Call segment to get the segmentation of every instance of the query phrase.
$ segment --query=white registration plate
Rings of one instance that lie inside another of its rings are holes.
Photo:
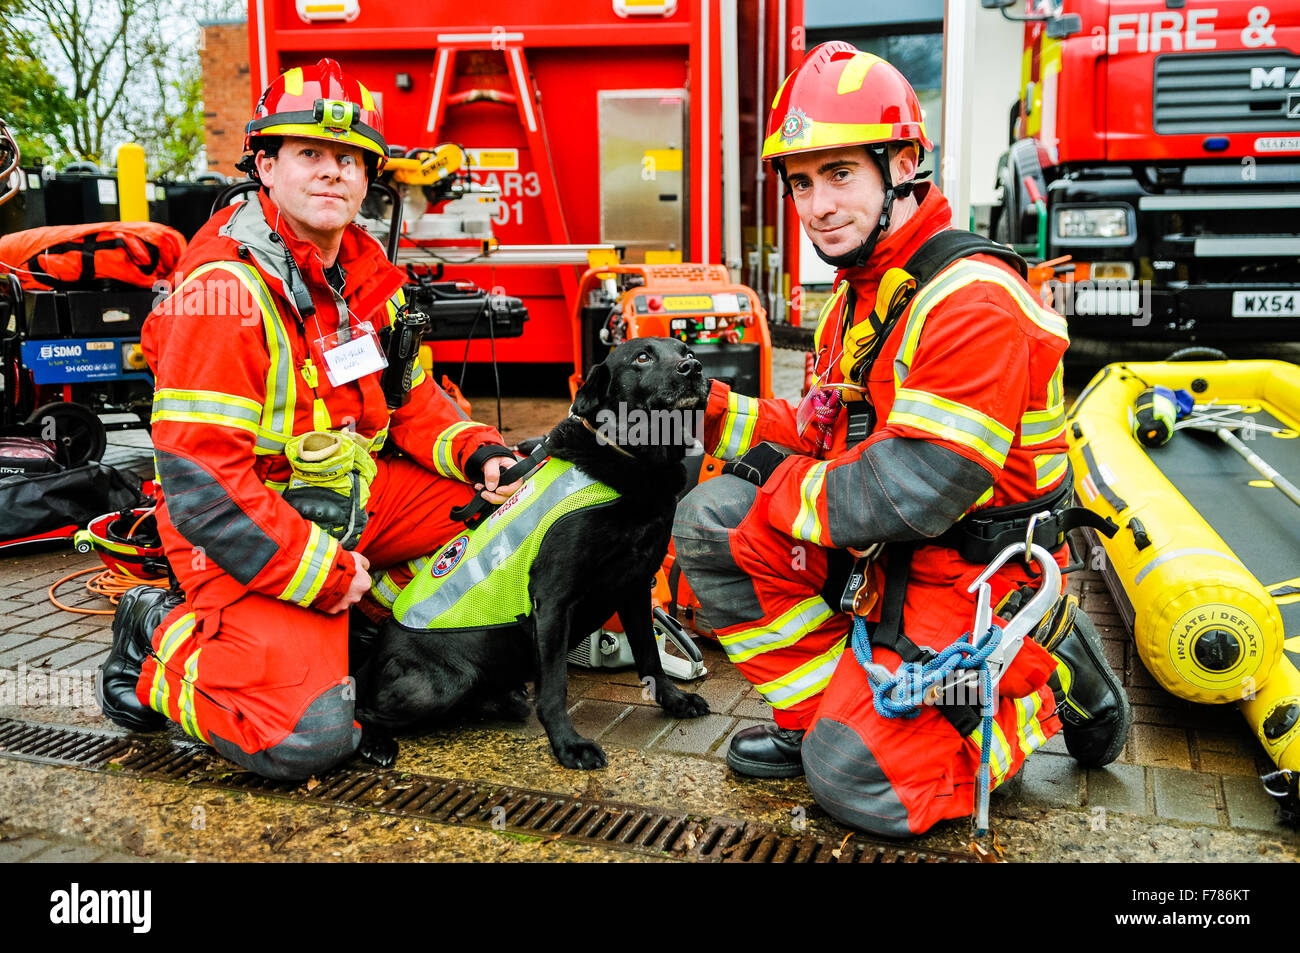
[[[1289,291],[1283,292],[1233,292],[1232,317],[1300,317],[1300,292]]]

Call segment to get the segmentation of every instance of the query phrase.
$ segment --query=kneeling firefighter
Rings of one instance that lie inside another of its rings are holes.
[[[829,814],[854,827],[893,837],[921,833],[941,819],[971,815],[983,753],[994,787],[1012,776],[1030,753],[1063,727],[1068,748],[1081,764],[1103,765],[1119,755],[1131,718],[1121,686],[1106,664],[1096,632],[1071,597],[1054,605],[1034,639],[1026,639],[1000,678],[985,720],[981,706],[940,696],[899,716],[876,698],[865,664],[920,668],[972,629],[976,605],[967,588],[1009,543],[1024,542],[1034,513],[1033,542],[1064,563],[1064,532],[1087,517],[1067,508],[1070,492],[1060,360],[1068,344],[1064,318],[1042,306],[1023,279],[1025,263],[1004,247],[951,227],[950,207],[935,186],[918,181],[917,166],[929,141],[914,90],[892,65],[841,41],[815,48],[782,85],[769,118],[763,156],[779,171],[817,254],[839,270],[816,333],[816,384],[798,409],[781,400],[749,399],[714,381],[705,420],[705,448],[728,461],[721,476],[698,486],[679,505],[674,531],[677,557],[725,651],[774,709],[775,723],[736,733],[726,758],[735,772],[764,778],[806,774],[815,799]],[[1027,597],[1036,576],[1017,557],[990,578],[993,603],[1004,616]],[[853,557],[880,550],[875,562]]]
[[[156,512],[163,547],[184,594],[140,587],[124,595],[114,621],[114,645],[99,680],[101,707],[116,723],[135,730],[156,730],[171,720],[242,767],[278,779],[304,779],[349,757],[360,743],[349,666],[349,610],[368,593],[371,567],[397,566],[443,546],[458,530],[449,513],[481,492],[492,502],[502,502],[514,488],[498,486],[500,471],[515,461],[495,429],[467,420],[457,404],[415,364],[411,336],[421,321],[406,313],[402,273],[388,262],[379,244],[351,222],[388,153],[374,97],[331,59],[279,75],[266,90],[249,125],[242,165],[262,187],[248,202],[219,211],[198,233],[177,268],[185,280],[148,317],[141,342],[156,383],[152,417],[156,466],[165,499]]]

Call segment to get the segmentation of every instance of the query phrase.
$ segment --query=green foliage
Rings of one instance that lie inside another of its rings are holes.
[[[113,166],[118,145],[133,141],[145,148],[150,175],[185,179],[202,170],[204,119],[198,47],[198,20],[240,16],[245,6],[238,0],[0,0],[0,113],[17,133],[26,159],[43,152]]]
[[[23,155],[23,164],[30,165],[43,158],[59,158],[67,152],[67,131],[74,121],[77,113],[76,105],[41,62],[33,50],[29,37],[19,29],[15,19],[25,5],[24,0],[0,0],[0,117],[7,122]]]

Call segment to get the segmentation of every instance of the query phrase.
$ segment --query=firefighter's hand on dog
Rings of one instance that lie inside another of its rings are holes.
[[[328,607],[324,607],[322,611],[328,614],[338,614],[360,600],[370,588],[372,581],[368,571],[370,565],[368,559],[363,555],[354,551],[349,552],[353,558],[356,570],[348,589],[340,599]]]
[[[504,503],[520,486],[523,480],[517,480],[505,486],[498,486],[499,479],[502,471],[511,468],[518,460],[512,456],[501,456],[488,459],[483,465],[484,482],[475,484],[475,489],[479,491],[481,496],[489,502],[496,504]]]

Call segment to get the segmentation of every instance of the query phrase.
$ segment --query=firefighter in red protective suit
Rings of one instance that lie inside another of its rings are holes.
[[[773,708],[775,722],[736,733],[726,759],[738,773],[769,778],[806,774],[814,797],[837,820],[892,837],[923,832],[940,819],[971,814],[982,748],[987,747],[993,786],[1012,776],[1027,755],[1065,725],[1067,747],[1083,764],[1102,765],[1117,757],[1128,732],[1129,707],[1091,625],[1072,599],[1062,600],[1042,626],[1052,654],[1028,638],[1001,679],[989,745],[985,746],[979,706],[954,701],[920,707],[907,718],[878,714],[859,654],[864,650],[893,673],[903,661],[923,664],[971,629],[975,606],[967,587],[1007,543],[1025,540],[1031,513],[1051,512],[1035,524],[1034,541],[1064,560],[1063,535],[1079,512],[1070,510],[1061,362],[1068,343],[1064,319],[1041,305],[1002,247],[951,229],[950,207],[935,187],[915,180],[921,149],[931,149],[914,91],[893,66],[842,41],[819,45],[784,82],[770,115],[763,155],[779,169],[817,254],[838,269],[836,285],[816,330],[816,386],[798,410],[782,400],[750,400],[714,382],[705,419],[705,449],[728,461],[719,477],[695,488],[679,505],[674,531],[677,558],[724,650]],[[840,609],[855,558],[884,543],[882,556],[865,568],[868,646],[853,645],[853,615]],[[1026,599],[1032,579],[1018,559],[992,578],[994,603]]]
[[[164,500],[157,512],[162,542],[185,596],[142,586],[124,595],[114,621],[114,647],[100,674],[101,707],[117,723],[135,730],[157,730],[169,719],[246,769],[277,779],[302,779],[350,757],[360,742],[348,656],[348,612],[371,587],[370,569],[397,565],[442,546],[461,527],[448,514],[480,490],[493,502],[502,502],[513,488],[497,486],[501,468],[515,460],[494,428],[469,421],[454,401],[416,366],[404,404],[381,389],[382,349],[376,332],[402,315],[404,275],[388,262],[378,242],[351,222],[387,153],[379,114],[370,92],[326,58],[316,65],[288,70],[269,85],[248,128],[243,166],[262,186],[248,202],[220,211],[199,231],[178,267],[182,282],[146,321],[142,343],[156,382],[151,429]]]

